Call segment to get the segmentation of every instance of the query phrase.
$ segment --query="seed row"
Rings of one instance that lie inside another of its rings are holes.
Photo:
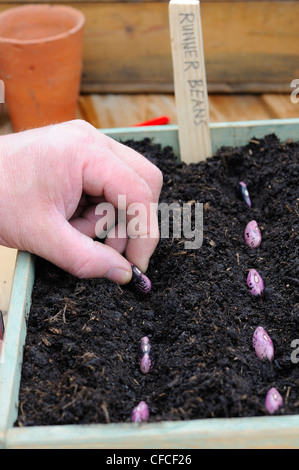
[[[269,335],[262,326],[258,326],[253,335],[252,344],[256,354],[260,360],[268,360],[272,362],[274,358],[274,345]],[[257,248],[261,245],[262,237],[260,229],[256,221],[252,220],[246,225],[244,236],[246,244],[253,249]],[[264,285],[263,280],[258,271],[254,269],[250,269],[247,278],[247,284],[252,295],[256,296],[261,295],[264,289]],[[283,404],[283,400],[280,394],[274,386],[267,393],[265,401],[265,409],[271,414],[275,413]],[[238,192],[242,200],[251,208],[251,199],[248,191],[247,186],[244,182],[240,182]]]
[[[274,358],[274,346],[270,337],[263,327],[259,325],[256,329],[253,335],[252,342],[253,347],[257,356],[261,360],[268,360],[272,362]],[[152,349],[149,338],[145,336],[140,341],[141,358],[140,363],[140,370],[143,374],[147,374],[152,368],[154,363]],[[252,220],[246,226],[244,234],[244,238],[246,243],[250,248],[255,249],[261,245],[262,239],[261,231],[256,221]],[[143,293],[149,293],[151,289],[151,281],[138,268],[131,263],[132,269],[132,280],[137,290]],[[251,294],[256,296],[261,295],[264,289],[264,282],[257,270],[252,268],[249,271],[247,278],[247,284]],[[280,394],[275,387],[271,387],[267,393],[265,401],[265,408],[271,414],[275,413],[283,404],[283,400]],[[131,418],[133,422],[138,422],[147,421],[149,417],[149,409],[146,401],[142,401],[133,409]],[[241,181],[238,186],[237,193],[238,197],[250,208],[252,207],[251,199],[249,193],[246,183]]]

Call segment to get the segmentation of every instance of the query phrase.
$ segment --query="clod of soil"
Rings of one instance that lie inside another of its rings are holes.
[[[203,245],[197,249],[186,249],[184,237],[162,238],[151,260],[147,273],[152,283],[151,293],[143,296],[130,285],[122,287],[103,279],[79,280],[38,258],[23,364],[17,426],[122,422],[130,422],[132,409],[141,401],[146,401],[150,410],[149,422],[222,417],[245,417],[267,415],[265,400],[268,390],[274,386],[283,397],[284,404],[275,414],[297,414],[299,410],[299,347],[294,347],[294,342],[299,336],[298,261],[298,209],[299,143],[280,143],[274,134],[262,140],[253,138],[245,147],[220,149],[217,154],[204,163],[187,165],[176,161],[170,148],[163,149],[147,140],[140,142],[126,142],[159,166],[164,173],[164,184],[160,200],[167,203],[189,203],[193,209],[193,227],[195,202],[203,203]],[[261,361],[256,355],[252,345],[252,336],[257,326],[263,326],[274,343],[274,361]],[[139,369],[140,339],[148,335],[154,352],[155,362],[153,369],[145,376]],[[262,233],[262,244],[253,250],[244,242],[244,229],[250,220],[256,220]],[[254,268],[261,274],[265,287],[262,297],[250,295],[246,280],[250,268]],[[235,190],[241,180],[246,182],[252,203],[251,209],[236,196]]]

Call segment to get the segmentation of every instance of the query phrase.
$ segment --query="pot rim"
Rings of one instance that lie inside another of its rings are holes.
[[[5,37],[0,35],[0,43],[4,43],[20,45],[26,45],[35,44],[46,43],[62,39],[75,33],[81,29],[84,25],[86,20],[84,14],[79,10],[75,8],[65,5],[35,4],[30,4],[17,7],[10,8],[0,13],[0,19],[4,18],[19,10],[21,16],[23,10],[48,10],[50,7],[52,10],[63,11],[67,11],[71,13],[73,17],[77,19],[77,24],[73,27],[69,29],[62,33],[51,36],[44,37],[35,39],[17,39]]]

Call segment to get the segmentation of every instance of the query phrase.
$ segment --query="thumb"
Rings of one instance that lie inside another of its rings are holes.
[[[66,220],[61,216],[57,216],[60,220],[55,222],[49,231],[47,229],[47,236],[39,250],[38,254],[62,269],[79,278],[107,278],[120,284],[126,284],[131,280],[132,272],[130,264],[122,255],[112,248],[102,243],[96,241],[78,231]]]

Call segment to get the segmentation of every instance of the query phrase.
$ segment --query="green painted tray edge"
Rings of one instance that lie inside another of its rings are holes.
[[[235,147],[247,144],[250,139],[254,138],[262,138],[268,134],[276,133],[280,140],[284,141],[287,139],[299,140],[299,118],[285,119],[233,122],[221,123],[210,123],[210,131],[213,155],[221,146],[229,146]],[[152,139],[153,143],[159,143],[164,147],[170,145],[173,149],[175,154],[179,159],[179,150],[178,125],[166,125],[164,126],[150,126],[131,128],[99,129],[103,132],[111,137],[121,141],[133,139],[140,140],[147,138]]]
[[[17,448],[68,448],[135,449],[175,449],[224,448],[298,448],[299,416],[270,416],[268,417],[216,419],[154,423],[144,423],[140,425],[134,423],[110,424],[50,426],[40,427],[13,428],[8,431],[6,437],[6,448],[12,449]]]
[[[15,428],[13,426],[18,410],[18,397],[24,344],[26,335],[26,319],[29,311],[31,294],[34,280],[34,260],[31,254],[20,252],[17,258],[4,344],[4,363],[0,365],[0,400],[2,410],[0,414],[0,447],[7,448],[47,448],[115,448],[272,448],[299,448],[299,415],[291,416],[273,416],[261,417],[199,420],[179,422],[149,423],[139,426],[132,423],[97,425],[82,425]],[[288,139],[299,140],[299,119],[287,119],[283,120],[255,121],[210,124],[213,153],[222,146],[237,146],[244,145],[253,137],[260,138],[268,134],[275,133],[282,141]],[[144,128],[100,129],[106,134],[117,140],[140,139],[147,137],[164,146],[171,145],[179,158],[178,130],[176,126],[153,126]]]
[[[0,420],[0,438],[4,436],[7,429],[12,425],[12,421],[16,415],[19,391],[23,354],[23,348],[26,336],[26,322],[30,307],[31,299],[31,294],[34,281],[34,261],[32,256],[28,253],[19,251],[17,255],[15,270],[5,332],[3,347],[1,354],[0,369],[0,401],[1,405]],[[0,447],[4,444],[0,440]]]

